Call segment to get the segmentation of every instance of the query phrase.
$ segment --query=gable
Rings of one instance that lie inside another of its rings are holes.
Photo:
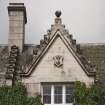
[[[73,52],[71,52],[67,45],[65,41],[62,37],[60,32],[57,32],[52,40],[49,45],[44,51],[42,55],[40,60],[37,65],[34,69],[29,78],[25,79],[28,81],[26,82],[31,81],[31,82],[34,81],[39,82],[37,81],[42,82],[64,82],[79,81],[86,82],[84,83],[90,82],[90,83],[94,82],[94,78],[90,77],[88,77],[86,73],[84,71],[80,64],[75,57],[74,58]],[[55,66],[54,63],[54,57],[58,55],[63,57],[63,65],[59,67]]]
[[[45,47],[43,51],[42,49],[42,51],[36,59],[35,57],[35,59],[32,64],[31,64],[29,68],[26,69],[28,69],[27,72],[26,72],[22,74],[21,75],[21,76],[25,76],[25,77],[30,75],[34,70],[40,61],[46,53],[56,38],[57,37],[59,36],[70,52],[71,54],[72,52],[72,54],[83,69],[86,73],[89,77],[90,76],[94,77],[94,72],[90,72],[88,71],[89,67],[88,69],[86,64],[86,68],[84,65],[84,61],[80,62],[82,61],[79,59],[82,59],[77,56],[78,54],[75,52],[73,47],[71,43],[69,43],[67,39],[62,33],[62,31],[61,33],[59,29],[58,29],[53,36],[46,47]]]

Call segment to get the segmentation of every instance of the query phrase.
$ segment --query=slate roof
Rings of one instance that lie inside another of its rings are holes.
[[[96,77],[100,82],[105,84],[105,43],[101,44],[81,44],[81,49],[83,54],[88,60],[89,61],[90,61],[92,65],[94,65],[97,71],[96,73]]]
[[[8,49],[7,45],[1,45],[0,48],[0,73],[2,71],[3,74],[6,70],[6,66],[8,57]]]
[[[83,56],[86,57],[87,61],[90,62],[91,65],[96,68],[97,72],[96,70],[96,77],[100,83],[104,83],[105,85],[105,45],[104,43],[102,44],[80,44],[80,49],[82,53]],[[23,54],[19,56],[21,57],[20,58],[19,62],[21,66],[22,68],[23,66],[23,70],[25,69],[26,70],[25,67],[27,67],[31,64],[34,57],[35,57],[35,53],[34,55],[36,49],[40,52],[41,50],[40,45],[25,45]],[[7,45],[3,46],[5,45],[2,46],[1,44],[0,49],[0,73],[2,77],[2,74],[5,74],[6,68],[6,66],[8,62],[8,49]],[[24,72],[28,72],[26,71],[22,71]]]

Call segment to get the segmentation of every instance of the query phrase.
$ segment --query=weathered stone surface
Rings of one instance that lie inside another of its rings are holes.
[[[8,5],[9,20],[9,35],[8,42],[9,52],[11,47],[11,46],[15,45],[19,47],[20,52],[24,51],[23,50],[25,35],[25,26],[27,19],[26,15],[25,6],[21,3],[10,3],[9,7]]]

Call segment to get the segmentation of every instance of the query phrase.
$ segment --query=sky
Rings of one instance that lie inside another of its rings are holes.
[[[26,28],[25,33],[25,43],[32,44],[38,44],[43,37],[43,35],[47,33],[47,30],[51,28],[51,24],[54,24],[55,15],[55,11],[57,10],[61,10],[62,11],[62,15],[61,16],[63,24],[65,24],[66,28],[67,29],[68,29],[70,34],[73,34],[73,36],[77,41],[79,43],[105,43],[105,0],[0,0],[0,44],[6,44],[8,43],[9,23],[8,18],[8,14],[7,7],[9,2],[22,2],[25,4],[27,12],[27,23],[25,27]]]

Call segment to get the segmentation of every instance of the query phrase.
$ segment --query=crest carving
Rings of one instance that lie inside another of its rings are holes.
[[[64,58],[60,55],[55,55],[57,56],[53,57],[54,63],[55,66],[59,68],[59,67],[63,66],[63,62]]]

